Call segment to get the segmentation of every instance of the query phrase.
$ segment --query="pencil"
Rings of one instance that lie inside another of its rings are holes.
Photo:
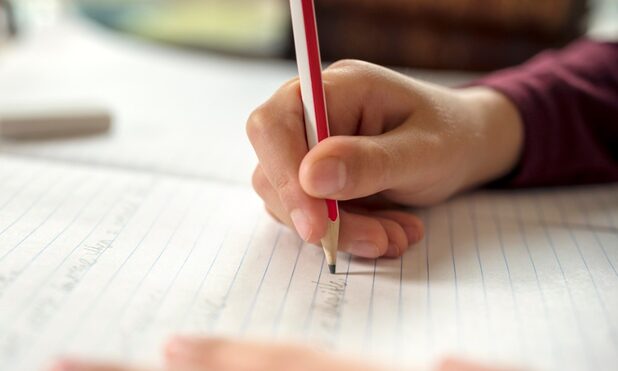
[[[301,87],[301,94],[305,116],[305,126],[308,148],[311,149],[321,141],[330,136],[322,76],[322,71],[314,4],[313,0],[290,0],[290,5],[297,62]],[[339,238],[339,228],[340,224],[338,204],[336,200],[326,200],[328,215],[328,226],[326,236],[321,240],[330,274],[336,273],[336,263]]]

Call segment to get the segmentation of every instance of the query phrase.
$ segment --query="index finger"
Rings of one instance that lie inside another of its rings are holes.
[[[262,168],[266,177],[278,194],[282,204],[286,211],[290,216],[297,231],[304,240],[311,242],[317,242],[326,233],[326,220],[327,216],[325,202],[307,195],[301,187],[298,176],[300,164],[308,151],[305,134],[303,109],[298,80],[293,80],[282,87],[265,103],[252,113],[247,123],[247,134],[254,148]]]

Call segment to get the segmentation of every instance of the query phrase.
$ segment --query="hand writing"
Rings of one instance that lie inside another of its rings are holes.
[[[437,203],[460,191],[487,182],[507,173],[516,165],[522,144],[522,126],[517,111],[510,101],[498,93],[485,88],[449,89],[418,81],[382,67],[360,61],[342,61],[334,64],[323,73],[331,132],[332,136],[308,152],[305,140],[302,105],[298,80],[293,80],[282,87],[264,104],[253,112],[247,123],[247,132],[260,161],[253,175],[253,186],[273,216],[296,230],[305,241],[316,242],[325,234],[327,221],[323,198],[342,200],[340,249],[358,256],[372,258],[383,256],[397,257],[423,237],[423,226],[419,219],[408,213],[401,212],[396,205],[419,206]]]

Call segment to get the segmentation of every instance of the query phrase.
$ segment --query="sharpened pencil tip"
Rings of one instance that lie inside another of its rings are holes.
[[[330,273],[333,274],[337,273],[336,272],[336,265],[334,264],[330,265],[328,265]]]

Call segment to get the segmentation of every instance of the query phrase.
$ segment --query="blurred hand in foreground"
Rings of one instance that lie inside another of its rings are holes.
[[[168,343],[165,350],[165,371],[387,371],[388,369],[372,365],[365,361],[340,358],[331,354],[297,346],[233,341],[218,339],[176,338]],[[69,359],[59,361],[47,371],[146,371],[146,369],[133,367],[89,362]],[[507,371],[504,369],[490,368],[454,359],[442,361],[435,371]]]

